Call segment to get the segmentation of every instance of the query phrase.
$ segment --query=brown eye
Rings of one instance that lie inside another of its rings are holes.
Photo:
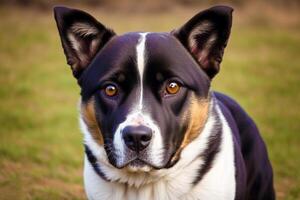
[[[170,82],[167,86],[166,88],[166,92],[169,94],[176,94],[180,89],[180,87],[178,83],[174,82]]]
[[[104,90],[105,90],[105,94],[110,97],[115,96],[117,94],[117,90],[116,86],[112,85],[107,85]]]

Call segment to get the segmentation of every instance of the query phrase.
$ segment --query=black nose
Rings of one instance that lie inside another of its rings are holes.
[[[123,133],[123,138],[127,147],[134,151],[138,151],[137,152],[141,151],[146,148],[149,144],[151,140],[152,136],[152,130],[149,128],[145,126],[126,126],[123,130],[122,135]]]

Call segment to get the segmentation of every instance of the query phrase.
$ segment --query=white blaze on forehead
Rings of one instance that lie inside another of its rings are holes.
[[[140,79],[140,97],[138,107],[139,110],[142,110],[143,106],[142,107],[143,95],[143,77],[145,64],[146,52],[145,48],[146,36],[149,33],[140,33],[141,38],[140,36],[136,49],[137,53],[137,63]]]

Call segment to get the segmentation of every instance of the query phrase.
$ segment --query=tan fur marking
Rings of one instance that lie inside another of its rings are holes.
[[[205,99],[199,100],[197,99],[193,96],[191,101],[190,108],[187,115],[190,117],[190,121],[188,125],[188,127],[185,133],[184,138],[180,146],[174,155],[171,161],[171,162],[175,161],[179,159],[180,153],[184,148],[196,138],[197,138],[204,126],[208,116],[209,100],[210,99]]]
[[[89,131],[91,134],[93,138],[99,145],[103,145],[104,143],[103,137],[97,122],[95,112],[95,101],[93,97],[91,100],[84,104],[82,103],[81,107],[81,111],[83,118],[83,119],[87,126]]]

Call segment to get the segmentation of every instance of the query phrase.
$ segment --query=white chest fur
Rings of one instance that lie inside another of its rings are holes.
[[[115,180],[124,180],[120,182],[116,181],[108,182],[104,180],[96,174],[93,168],[85,157],[84,176],[85,188],[88,198],[92,200],[103,200],[107,199],[112,200],[137,200],[141,199],[146,200],[174,200],[178,199],[191,200],[197,199],[212,200],[233,200],[235,195],[235,181],[234,152],[232,134],[227,122],[226,121],[218,106],[216,106],[216,111],[220,118],[222,125],[222,138],[219,152],[214,159],[211,169],[206,173],[198,184],[194,186],[192,182],[195,178],[199,169],[203,163],[202,157],[197,157],[207,146],[207,141],[214,124],[214,116],[210,116],[201,134],[182,151],[182,155],[180,160],[176,165],[169,169],[164,169],[152,174],[155,178],[151,177],[151,174],[139,178],[131,176],[127,174],[121,174],[104,160],[99,160],[99,163],[103,162],[102,168],[109,177]],[[86,129],[81,122],[81,126],[85,134],[85,142],[98,157],[106,157],[103,147],[98,146],[90,140]],[[149,179],[153,179],[149,183],[143,184],[142,182]],[[137,179],[141,179],[139,183],[136,182]],[[122,183],[127,181],[131,184]]]

